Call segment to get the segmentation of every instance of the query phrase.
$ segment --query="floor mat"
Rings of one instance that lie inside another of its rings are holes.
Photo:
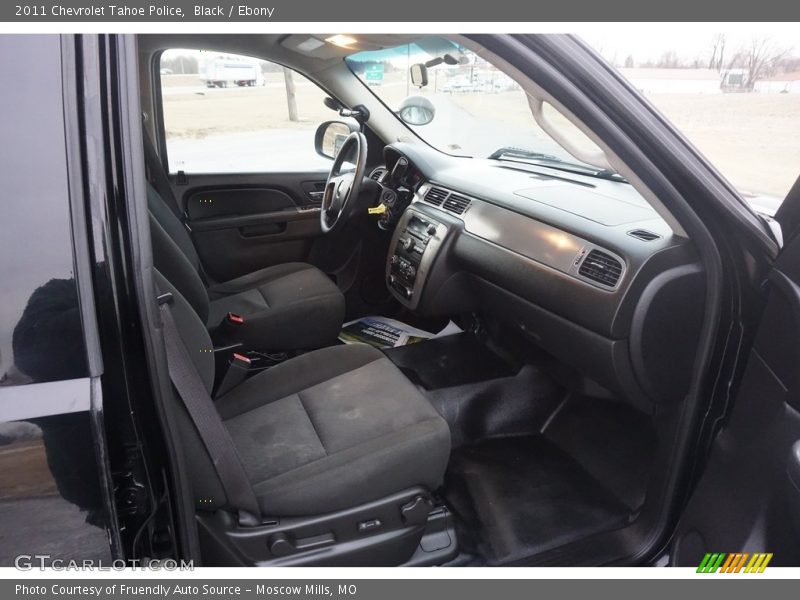
[[[616,529],[627,524],[629,515],[642,504],[657,440],[650,418],[626,404],[612,400],[570,394],[552,378],[552,364],[544,360],[529,364],[516,364],[472,334],[467,332],[384,350],[385,354],[415,383],[449,424],[453,448],[443,490],[444,499],[454,513],[462,552],[455,564],[509,564],[601,532]]]
[[[629,512],[627,507],[593,478],[578,462],[541,435],[489,439],[475,445],[458,448],[453,451],[445,483],[445,498],[458,517],[462,530],[458,532],[465,551],[481,557],[489,565],[504,564],[525,558],[601,531],[615,528],[625,523]]]
[[[544,433],[545,437],[580,463],[584,469],[632,510],[638,509],[643,503],[650,470],[657,445],[657,438],[651,419],[646,415],[623,403],[579,396],[569,399],[550,422]]]
[[[525,365],[516,374],[473,383],[428,390],[424,390],[425,396],[450,425],[452,445],[456,447],[493,437],[539,433],[553,412],[563,400],[563,390],[541,369],[532,365]],[[463,375],[471,375],[467,370]]]

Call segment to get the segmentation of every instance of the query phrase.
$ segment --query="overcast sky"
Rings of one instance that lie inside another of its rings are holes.
[[[792,54],[797,55],[800,51],[800,27],[796,24],[742,24],[709,23],[695,24],[642,24],[632,23],[630,24],[594,24],[590,26],[577,26],[577,33],[609,59],[614,60],[616,53],[616,62],[622,63],[628,55],[633,56],[637,64],[657,59],[667,51],[674,50],[680,58],[691,59],[698,57],[706,58],[710,55],[712,38],[717,32],[726,34],[726,55],[730,56],[743,45],[748,43],[756,36],[769,36],[774,44],[793,49]]]

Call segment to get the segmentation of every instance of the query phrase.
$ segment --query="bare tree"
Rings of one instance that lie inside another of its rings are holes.
[[[796,56],[785,56],[776,62],[775,67],[775,73],[789,73],[797,71],[800,71],[800,57]]]
[[[683,66],[681,61],[677,54],[674,50],[670,50],[663,53],[656,63],[655,67],[662,68],[678,68]]]
[[[726,35],[723,33],[715,33],[712,38],[712,51],[707,68],[711,69],[721,70],[724,63],[724,58],[726,42]]]
[[[792,48],[780,47],[768,36],[754,37],[751,42],[740,50],[738,59],[745,70],[744,87],[748,89],[753,89],[755,82],[761,78],[772,75],[775,71],[776,67],[790,52]]]

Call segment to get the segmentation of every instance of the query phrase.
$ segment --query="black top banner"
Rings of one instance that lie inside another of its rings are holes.
[[[305,22],[467,22],[474,23],[497,22],[619,22],[642,21],[725,22],[783,22],[800,20],[800,3],[783,0],[760,0],[756,2],[736,2],[729,0],[670,0],[666,2],[649,2],[641,0],[562,0],[552,1],[530,0],[454,0],[434,2],[430,0],[404,0],[393,2],[377,2],[373,0],[338,0],[331,2],[316,0],[246,0],[199,3],[195,0],[167,0],[151,2],[136,0],[113,2],[93,0],[32,1],[28,2],[1,3],[0,8],[0,22]]]

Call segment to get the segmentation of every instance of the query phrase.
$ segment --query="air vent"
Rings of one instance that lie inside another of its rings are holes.
[[[641,229],[634,229],[636,230],[629,231],[628,235],[647,242],[662,238],[662,236],[656,233],[647,230]]]
[[[435,206],[440,206],[447,197],[448,193],[447,191],[436,187],[431,187],[424,197],[425,201]]]
[[[385,169],[380,167],[375,169],[374,169],[370,175],[370,178],[376,181],[380,181],[386,173],[388,171]]]
[[[619,280],[622,272],[622,265],[617,259],[599,250],[592,250],[583,261],[578,272],[581,276],[611,288],[615,287]]]
[[[455,194],[450,194],[443,204],[443,208],[455,214],[460,215],[466,210],[470,203],[470,200],[462,196]]]

